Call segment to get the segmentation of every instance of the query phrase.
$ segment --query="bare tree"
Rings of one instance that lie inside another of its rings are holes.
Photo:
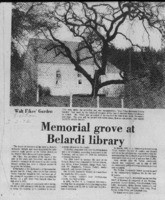
[[[136,2],[125,2],[103,3],[68,2],[64,2],[60,3],[55,3],[50,6],[46,5],[45,7],[42,6],[42,11],[35,12],[36,18],[32,22],[33,26],[38,34],[42,34],[46,37],[54,41],[54,45],[50,48],[55,50],[57,56],[60,54],[67,57],[75,67],[75,70],[83,74],[90,83],[92,87],[92,96],[96,97],[100,89],[105,86],[112,84],[124,84],[128,81],[126,75],[120,72],[121,79],[117,80],[107,80],[104,82],[100,82],[100,77],[106,73],[106,69],[108,65],[108,49],[111,44],[116,38],[119,35],[129,41],[132,46],[136,46],[140,48],[137,44],[133,44],[129,37],[122,32],[122,26],[127,23],[135,21],[142,23],[144,30],[149,36],[148,28],[153,28],[162,33],[162,28],[164,25],[164,21],[161,17],[161,10],[164,6],[164,3]],[[70,48],[61,40],[56,37],[56,30],[62,26],[66,26],[73,36],[81,40],[74,53]],[[91,59],[96,67],[95,73],[93,77],[84,69],[82,64],[82,62]],[[82,54],[83,50],[88,51],[88,55]],[[27,12],[30,12],[35,11],[32,9]]]

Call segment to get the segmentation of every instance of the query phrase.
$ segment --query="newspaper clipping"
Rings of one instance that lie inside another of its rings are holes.
[[[0,134],[0,200],[47,200],[131,200],[165,200],[165,194],[165,60],[165,2],[96,2],[24,2],[0,3],[0,48],[1,82],[0,87],[1,91]]]

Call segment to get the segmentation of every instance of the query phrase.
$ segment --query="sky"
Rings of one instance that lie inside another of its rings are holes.
[[[161,36],[157,29],[148,30],[149,34],[149,39],[147,33],[145,32],[143,27],[141,23],[137,22],[132,25],[130,22],[127,22],[127,23],[119,29],[122,33],[124,33],[131,39],[134,44],[138,44],[141,46],[148,46],[158,50],[161,48]],[[62,29],[58,31],[57,36],[58,37],[63,40],[72,41],[78,40],[68,31],[66,27],[63,27]],[[116,47],[121,48],[126,48],[130,46],[130,42],[126,40],[123,36],[117,36],[117,37],[113,43],[114,43]],[[96,2],[92,2],[88,4],[96,4]],[[111,4],[114,3],[113,1]],[[104,3],[103,1],[102,3]]]
[[[127,35],[133,42],[134,44],[138,44],[142,46],[149,46],[154,48],[158,51],[161,47],[161,37],[160,33],[156,30],[148,31],[150,32],[150,36],[148,39],[148,36],[146,32],[144,32],[144,30],[140,23],[138,23],[132,28],[131,24],[130,23],[126,23],[128,24],[122,27],[121,26],[121,31]],[[79,41],[78,39],[74,37],[70,31],[65,27],[62,27],[57,33],[57,37],[63,40],[68,41]],[[121,36],[117,36],[117,37],[114,42],[115,46],[119,48],[126,48],[130,46],[130,42]]]
[[[148,46],[158,50],[161,48],[161,37],[160,33],[156,30],[153,29],[151,32],[149,29],[150,36],[148,40],[148,36],[141,24],[142,23],[137,22],[133,24],[132,24],[129,22],[128,22],[121,26],[119,30],[130,38],[134,44],[137,44],[141,46]],[[62,40],[67,41],[79,41],[79,39],[75,38],[72,34],[67,28],[63,26],[63,28],[59,29],[56,33],[56,37]],[[130,47],[130,42],[128,41],[120,35],[121,36],[117,36],[115,40],[113,42],[114,45],[119,48],[125,48]],[[98,2],[90,2],[87,4],[95,4]],[[110,4],[115,4],[116,2],[115,3],[111,2]],[[22,51],[24,51],[25,48],[24,47]],[[27,39],[26,46],[28,41]],[[103,1],[102,3],[104,3]],[[32,35],[31,37],[33,37]]]
[[[158,32],[153,30],[154,31],[150,32],[150,43],[149,45],[149,40],[147,34],[145,33],[144,32],[141,27],[137,25],[135,29],[132,29],[130,25],[128,23],[128,27],[126,27],[124,31],[126,32],[126,36],[127,34],[135,44],[138,44],[144,46],[149,46],[154,48],[157,50],[161,48],[161,36]],[[61,39],[67,41],[80,41],[74,37],[73,36],[67,29],[68,28],[64,27],[62,29],[58,31],[57,36]],[[126,41],[122,36],[117,36],[116,40],[114,43],[118,48],[122,48],[125,47],[125,48],[130,46],[130,42]]]

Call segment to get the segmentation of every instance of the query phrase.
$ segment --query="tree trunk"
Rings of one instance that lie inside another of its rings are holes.
[[[97,98],[98,92],[99,90],[97,86],[92,86],[92,91],[91,95],[94,99]]]
[[[94,79],[94,83],[92,85],[92,94],[91,94],[93,98],[97,98],[98,93],[99,89],[99,85],[100,81],[99,82],[100,79],[99,78],[100,76],[98,70],[95,71]]]

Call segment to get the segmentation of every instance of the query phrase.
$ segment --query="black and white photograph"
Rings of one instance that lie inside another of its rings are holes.
[[[32,106],[65,107],[88,107],[111,108],[145,108],[149,109],[160,108],[165,108],[165,54],[164,15],[165,5],[163,2],[119,2],[114,2],[18,2],[12,3],[12,20],[11,43],[11,65],[10,98],[10,106]]]

